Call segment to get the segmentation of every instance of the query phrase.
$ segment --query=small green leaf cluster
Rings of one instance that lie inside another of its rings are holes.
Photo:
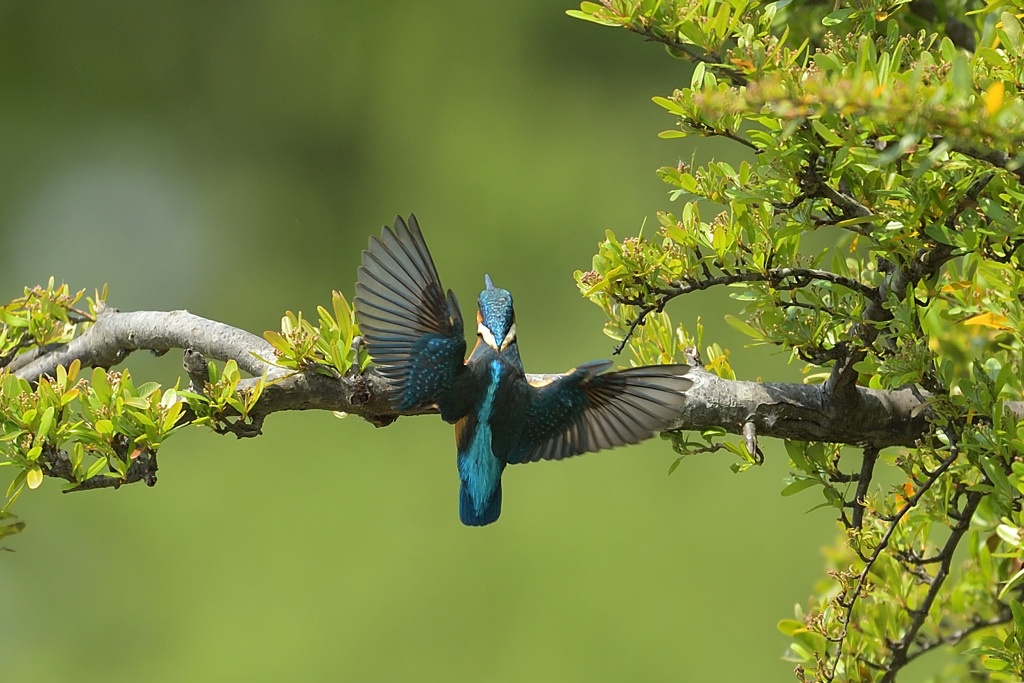
[[[74,308],[83,293],[71,294],[66,285],[55,286],[52,279],[46,287],[34,287],[0,310],[0,465],[14,471],[0,513],[0,538],[22,531],[24,524],[9,509],[25,489],[37,489],[47,476],[66,480],[66,491],[118,486],[139,481],[155,484],[156,454],[167,438],[188,424],[206,425],[218,432],[250,437],[259,434],[264,415],[254,411],[268,383],[266,376],[244,382],[237,361],[229,360],[220,368],[210,361],[204,381],[187,392],[150,382],[136,386],[128,370],[117,372],[96,368],[88,378],[82,376],[79,360],[57,368],[54,377],[42,377],[33,384],[15,373],[30,356],[51,345],[69,342],[92,325],[103,306],[106,290],[89,300],[88,311]],[[312,369],[335,377],[365,368],[370,359],[355,341],[359,333],[352,308],[340,293],[333,292],[332,313],[319,306],[319,328],[289,312],[283,319],[281,333],[267,332],[266,337],[278,354],[276,365],[296,370]]]
[[[669,53],[675,57],[711,61],[713,56],[722,64],[730,57],[736,63],[733,50],[738,36],[746,48],[763,52],[773,49],[777,43],[769,32],[781,3],[769,3],[766,7],[755,0],[680,2],[657,0],[608,0],[601,3],[583,2],[579,10],[568,10],[567,15],[604,25],[626,28],[665,45]],[[753,65],[740,63],[735,67],[753,70]],[[769,38],[768,43],[761,43],[754,37]]]
[[[184,405],[173,388],[162,392],[156,382],[135,386],[129,372],[108,372],[99,367],[93,370],[90,380],[79,378],[80,364],[76,359],[69,368],[58,366],[55,376],[41,378],[35,386],[5,370],[0,370],[0,466],[14,467],[16,473],[7,489],[2,513],[6,513],[25,488],[37,489],[47,475],[68,481],[65,490],[117,485],[128,482],[131,463],[144,454],[151,461],[167,437],[179,429]]]
[[[165,440],[179,428],[185,405],[173,387],[162,390],[157,382],[147,382],[135,387],[129,371],[107,371],[101,368],[94,368],[90,383],[83,384],[78,397],[81,420],[70,432],[76,436],[76,444],[71,453],[74,481],[79,483],[98,475],[103,466],[93,463],[88,469],[84,469],[83,457],[87,452],[89,456],[103,462],[109,470],[124,479],[131,461],[144,452],[154,456]],[[52,380],[43,378],[37,386],[37,391]],[[59,367],[56,375],[58,384],[62,373]]]
[[[674,450],[680,455],[669,466],[668,473],[672,474],[680,465],[684,458],[699,454],[712,453],[724,450],[736,456],[739,460],[730,465],[730,469],[735,473],[741,473],[753,466],[761,463],[760,455],[749,451],[745,443],[737,440],[728,438],[728,432],[721,428],[710,428],[700,431],[700,441],[692,441],[689,432],[679,430],[662,433],[662,438],[670,441]]]
[[[258,432],[259,426],[252,424],[252,411],[262,394],[267,384],[266,374],[258,379],[255,383],[240,389],[238,385],[242,378],[237,362],[230,358],[221,370],[212,362],[207,362],[207,380],[202,387],[194,387],[197,391],[182,391],[178,393],[188,404],[195,416],[191,424],[208,426],[220,433],[231,431],[247,433],[246,425]]]
[[[317,310],[320,324],[318,328],[303,318],[300,311],[297,315],[288,310],[281,322],[281,332],[267,331],[263,336],[274,348],[278,355],[273,361],[278,366],[300,371],[312,369],[334,376],[344,376],[354,367],[360,372],[369,364],[369,357],[362,345],[352,344],[359,335],[354,310],[340,292],[332,291],[333,315],[320,305]]]
[[[73,307],[82,297],[84,290],[71,294],[66,283],[56,287],[52,277],[46,287],[25,288],[23,295],[10,303],[0,307],[0,366],[5,365],[19,353],[28,348],[69,341],[75,334],[80,324],[93,320],[92,301],[90,299],[90,312],[79,311]]]
[[[844,508],[845,500],[849,497],[848,482],[843,482],[839,467],[841,449],[839,445],[830,443],[785,441],[785,446],[790,459],[792,471],[785,481],[781,496],[790,496],[812,487],[820,486],[825,501],[812,509],[823,507],[832,507],[841,512]]]

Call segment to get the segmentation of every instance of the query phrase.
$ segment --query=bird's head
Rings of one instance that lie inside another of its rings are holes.
[[[501,352],[516,341],[516,331],[515,316],[511,294],[506,290],[494,287],[489,275],[485,275],[486,289],[481,292],[478,302],[478,335],[485,343],[496,351]]]

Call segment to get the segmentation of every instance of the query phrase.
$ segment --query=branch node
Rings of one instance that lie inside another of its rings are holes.
[[[205,396],[205,385],[208,380],[208,369],[206,357],[200,352],[190,347],[184,350],[182,366],[188,375],[190,380],[190,390],[195,393]]]

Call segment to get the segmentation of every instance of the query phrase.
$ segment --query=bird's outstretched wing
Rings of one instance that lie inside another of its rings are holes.
[[[451,289],[445,295],[431,257],[414,215],[407,222],[396,216],[394,229],[385,226],[379,240],[371,236],[368,248],[362,254],[362,264],[358,271],[354,304],[359,325],[370,355],[382,374],[394,381],[396,408],[400,410],[416,409],[433,405],[450,388],[464,368],[466,346],[462,316],[456,299]]]
[[[688,365],[667,365],[639,367],[601,374],[611,366],[610,361],[595,361],[582,365],[542,386],[529,386],[529,397],[519,447],[506,458],[509,464],[535,461],[543,459],[556,460],[575,455],[639,442],[668,427],[678,418],[685,392],[694,382],[685,376],[689,369]]]

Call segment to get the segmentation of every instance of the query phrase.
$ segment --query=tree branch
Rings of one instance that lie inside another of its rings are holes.
[[[926,595],[919,607],[910,611],[912,620],[900,640],[896,643],[881,683],[893,683],[898,673],[910,660],[908,653],[931,610],[932,606],[949,574],[954,554],[963,536],[970,527],[970,521],[985,495],[981,492],[972,491],[967,494],[967,501],[960,520],[953,528],[940,554],[942,558]]]
[[[929,479],[901,508],[890,521],[889,526],[858,575],[853,590],[849,592],[849,600],[843,604],[845,611],[841,632],[836,639],[837,647],[831,670],[823,679],[828,683],[834,681],[843,653],[846,639],[853,616],[856,603],[866,585],[869,574],[883,551],[887,548],[892,537],[901,521],[910,510],[915,507],[924,495],[943,473],[955,462],[959,455],[959,451],[954,442],[951,446],[950,455],[938,466]],[[887,677],[894,667],[890,666],[886,668]],[[924,610],[925,616],[928,610]]]
[[[670,287],[658,289],[656,302],[648,303],[639,298],[633,299],[615,298],[618,303],[637,306],[642,308],[630,325],[623,338],[613,350],[613,355],[618,355],[625,347],[629,339],[650,313],[662,310],[667,303],[677,297],[718,286],[725,286],[747,282],[765,282],[775,290],[786,291],[803,288],[814,282],[824,282],[840,286],[861,295],[871,304],[880,306],[884,300],[879,298],[879,290],[858,280],[828,271],[818,269],[783,267],[759,271],[729,272],[716,276],[705,277],[704,279],[688,278]]]
[[[267,385],[248,417],[258,426],[271,413],[295,410],[326,410],[357,415],[381,427],[404,415],[432,413],[436,410],[397,411],[392,404],[389,381],[372,368],[340,377],[319,373],[316,368],[295,372],[265,362],[277,357],[269,343],[254,334],[182,311],[162,312],[151,311],[121,312],[108,308],[98,314],[96,323],[68,344],[62,344],[18,370],[16,375],[31,380],[54,373],[57,365],[69,365],[76,357],[84,366],[111,367],[138,349],[163,352],[172,348],[191,349],[218,361],[235,360],[242,369],[255,376],[268,375]],[[843,401],[827,402],[820,385],[746,382],[722,379],[698,367],[691,371],[696,381],[679,413],[677,428],[699,430],[717,426],[742,436],[745,424],[752,423],[757,434],[763,437],[833,442],[880,448],[897,445],[911,446],[928,434],[928,424],[918,407],[926,398],[909,389],[889,392],[859,387]],[[238,383],[241,391],[257,383],[256,378]],[[235,431],[239,436],[254,436],[258,429]],[[542,379],[551,375],[530,375],[530,379]]]
[[[959,153],[977,160],[983,161],[1001,169],[1007,169],[1009,164],[1014,158],[1009,154],[981,144],[973,144],[966,142],[954,142],[951,146],[952,150]],[[1015,174],[1020,182],[1024,184],[1024,168],[1019,167],[1010,171]]]
[[[857,480],[858,484],[855,494],[853,502],[852,526],[857,529],[861,529],[863,521],[864,505],[872,478],[874,467],[880,451],[874,447],[866,447],[864,450],[861,470]]]
[[[1001,603],[999,613],[987,619],[980,619],[974,622],[969,626],[947,634],[944,636],[920,643],[919,649],[907,655],[905,659],[907,663],[928,652],[942,646],[956,645],[970,635],[978,631],[995,626],[1011,622],[1013,618],[1012,609]]]
[[[234,359],[242,370],[254,376],[262,376],[266,370],[270,378],[284,374],[283,370],[259,359],[274,359],[275,349],[262,338],[240,329],[194,315],[184,310],[164,312],[154,311],[122,312],[108,307],[97,312],[96,322],[69,343],[50,346],[28,363],[19,363],[20,356],[15,358],[10,368],[20,377],[32,380],[53,374],[58,365],[68,366],[77,358],[84,367],[110,367],[122,361],[133,351],[144,350],[162,353],[174,348],[182,349],[191,348],[210,358],[223,361]]]

